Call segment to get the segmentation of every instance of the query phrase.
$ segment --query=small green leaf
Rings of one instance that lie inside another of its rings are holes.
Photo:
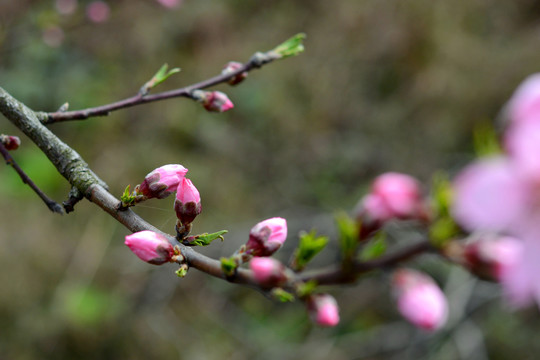
[[[223,230],[213,233],[205,233],[193,236],[190,236],[182,240],[182,244],[190,246],[207,246],[213,241],[217,239],[224,241],[223,235],[229,231],[227,230]]]
[[[294,254],[292,263],[291,267],[297,271],[301,271],[327,244],[329,240],[327,236],[317,236],[315,231],[313,230],[308,233],[304,232],[300,234],[300,240],[299,245]]]
[[[295,56],[304,51],[304,47],[302,42],[306,37],[306,33],[298,33],[270,51],[280,56],[277,58],[285,58],[291,56]]]
[[[305,283],[301,283],[297,288],[297,294],[299,298],[303,298],[308,296],[313,293],[316,289],[318,285],[316,281],[315,280],[311,280]]]
[[[497,133],[494,127],[489,123],[483,123],[475,127],[473,131],[473,140],[475,152],[479,157],[496,155],[502,153],[502,149],[499,141]]]
[[[166,80],[172,75],[181,71],[181,68],[174,68],[168,71],[168,64],[165,63],[155,74],[152,78],[141,87],[140,92],[141,94],[146,95],[150,90]]]
[[[435,212],[436,216],[440,216],[442,217],[450,215],[450,210],[452,199],[453,192],[451,183],[447,174],[443,172],[438,172],[434,174],[432,181],[432,193],[433,205]]]
[[[448,216],[446,216],[436,220],[429,228],[429,237],[430,241],[434,246],[439,247],[443,247],[446,243],[459,234],[460,230],[459,228],[452,218]]]
[[[342,253],[344,259],[352,259],[355,255],[358,244],[358,227],[355,221],[349,217],[346,213],[342,212],[336,215],[335,219],[338,231],[339,241]]]
[[[182,264],[178,270],[175,273],[177,276],[182,278],[186,276],[189,269],[188,265],[186,264]]]
[[[272,289],[272,296],[276,299],[281,302],[293,302],[295,299],[294,295],[286,291],[281,288],[276,288]]]
[[[227,258],[222,258],[220,259],[221,263],[221,268],[226,277],[232,276],[234,275],[238,266],[235,257]]]
[[[134,205],[135,204],[136,196],[132,195],[131,192],[131,185],[128,185],[125,190],[123,194],[121,196],[122,207],[129,207]]]
[[[381,256],[386,252],[387,247],[386,240],[386,236],[384,232],[378,231],[374,237],[362,250],[360,257],[363,261],[372,260]]]

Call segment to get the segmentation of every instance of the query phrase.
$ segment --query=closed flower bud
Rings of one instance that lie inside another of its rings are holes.
[[[233,73],[243,67],[243,64],[239,62],[232,61],[227,64],[224,68],[222,72],[224,75]],[[228,82],[231,85],[235,85],[241,82],[248,76],[248,72],[241,72],[241,73],[229,79]]]
[[[395,272],[393,278],[393,284],[397,297],[398,304],[398,309],[405,318],[414,325],[423,329],[433,331],[439,329],[445,324],[448,314],[448,306],[447,301],[443,293],[434,281],[428,276],[417,271],[406,269],[402,269]]]
[[[340,319],[339,314],[339,309],[336,300],[331,295],[327,294],[316,294],[309,296],[306,302],[308,312],[312,321],[316,324],[323,327],[332,327],[338,324]]]
[[[136,191],[137,195],[142,195],[148,198],[158,198],[163,199],[175,192],[177,190],[178,186],[188,171],[189,170],[181,165],[173,164],[165,165],[154,170],[145,177],[145,180],[141,184],[137,186]]]
[[[174,247],[164,236],[152,231],[147,230],[134,233],[125,237],[125,243],[131,250],[135,254],[142,260],[151,264],[158,265],[171,261],[171,260],[174,255]]]
[[[250,262],[250,267],[256,280],[258,284],[264,287],[275,287],[283,285],[287,281],[287,277],[285,271],[285,266],[280,262],[272,258],[266,257],[254,257]]]
[[[523,250],[523,242],[512,237],[500,237],[498,238],[483,238],[466,244],[464,249],[465,265],[471,272],[481,277],[498,281],[501,281],[507,271],[512,268],[520,261]]]
[[[200,195],[197,189],[189,179],[183,178],[178,187],[177,190],[174,207],[178,220],[184,225],[192,223],[195,217],[200,213],[202,209]]]
[[[374,231],[385,222],[392,219],[425,219],[427,215],[426,209],[422,199],[419,183],[413,177],[403,174],[390,172],[378,176],[373,183],[371,192],[364,197],[359,203],[355,211],[357,218],[361,221],[363,226],[369,226],[369,231]]]
[[[285,219],[277,217],[271,218],[258,223],[251,229],[248,242],[246,244],[246,253],[253,256],[270,256],[280,248],[286,240],[287,234],[287,224]]]
[[[208,92],[206,91],[196,90],[192,92],[193,98],[198,101],[202,103],[203,107],[208,111],[213,112],[224,112],[231,109],[235,106],[230,99],[223,92],[217,91]]]
[[[7,150],[17,150],[21,143],[20,139],[16,136],[6,135],[0,135],[0,140],[4,146]]]

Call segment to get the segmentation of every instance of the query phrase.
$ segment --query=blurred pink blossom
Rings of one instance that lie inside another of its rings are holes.
[[[334,297],[328,294],[314,294],[308,298],[306,303],[307,307],[310,317],[314,323],[320,326],[325,327],[332,327],[337,325],[340,321],[338,305]]]
[[[74,13],[76,9],[78,4],[78,0],[56,0],[55,6],[56,5],[57,12],[63,15],[69,15]]]
[[[251,260],[249,264],[255,278],[258,283],[263,286],[273,287],[282,285],[287,279],[285,272],[285,268],[283,264],[277,260],[269,257],[256,257]]]
[[[169,8],[173,8],[178,6],[182,4],[183,0],[156,0],[163,6]]]
[[[435,282],[428,276],[415,270],[405,269],[400,269],[394,273],[393,280],[393,284],[398,300],[398,309],[403,316],[414,325],[423,329],[432,331],[437,330],[445,324],[448,316],[448,305],[445,296]]]
[[[515,92],[508,104],[510,120],[504,139],[506,153],[494,158],[479,160],[466,167],[456,178],[454,183],[455,193],[452,212],[457,222],[469,231],[482,230],[493,231],[514,236],[523,242],[523,250],[519,252],[519,259],[500,276],[507,298],[513,306],[524,306],[535,300],[540,306],[540,281],[537,275],[540,271],[540,74],[535,74],[526,79]]]
[[[86,12],[87,18],[91,21],[95,23],[101,23],[107,21],[110,15],[110,7],[106,2],[102,1],[94,1],[87,5]]]
[[[359,216],[375,221],[384,222],[394,218],[405,219],[421,218],[426,215],[418,181],[409,175],[393,172],[389,172],[378,176],[374,181],[370,193],[365,196],[360,202],[356,211]]]
[[[472,272],[478,275],[499,281],[507,278],[508,274],[512,272],[517,264],[521,261],[523,254],[523,242],[515,238],[508,236],[503,237],[490,235],[484,235],[479,238],[469,242],[465,245],[464,254],[466,263],[465,264]]]

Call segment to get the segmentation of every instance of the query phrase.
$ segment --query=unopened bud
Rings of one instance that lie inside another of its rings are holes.
[[[125,243],[131,250],[135,254],[142,260],[151,264],[158,265],[171,261],[175,253],[173,245],[162,235],[151,231],[146,230],[134,233],[125,237]]]
[[[21,143],[20,138],[16,136],[8,135],[0,135],[0,140],[4,146],[7,150],[17,150]]]
[[[224,75],[233,73],[233,72],[237,71],[243,67],[243,64],[239,62],[231,61],[224,68],[222,72]],[[243,81],[248,75],[248,73],[244,71],[236,75],[228,80],[229,85],[235,85]]]
[[[323,327],[331,327],[335,326],[339,323],[340,319],[339,314],[339,309],[335,298],[328,294],[315,294],[310,296],[306,301],[308,312],[312,321],[316,324]]]
[[[480,277],[501,281],[504,274],[520,260],[523,253],[523,242],[512,237],[501,237],[499,238],[482,238],[476,241],[470,242],[466,244],[464,249],[465,265],[469,270]]]
[[[176,191],[180,183],[188,171],[183,165],[173,164],[169,165],[165,165],[154,170],[150,173],[146,175],[145,179],[136,189],[136,194],[145,196],[147,198],[156,198],[163,199],[170,195]]]
[[[397,297],[398,305],[398,309],[405,318],[414,325],[423,329],[433,331],[439,329],[445,324],[448,314],[448,306],[447,301],[443,293],[434,281],[428,276],[420,272],[408,269],[400,269],[394,273],[393,280],[393,284]]]
[[[424,203],[423,203],[419,184],[417,180],[408,175],[390,172],[378,176],[373,183],[371,192],[362,199],[357,206],[356,213],[358,219],[374,228],[381,225],[385,222],[392,219],[425,219],[427,215]]]
[[[254,277],[258,284],[264,287],[275,287],[283,285],[287,281],[286,270],[285,266],[280,262],[272,258],[266,257],[254,257],[250,262],[250,267],[253,272]]]
[[[208,111],[213,112],[224,112],[231,109],[235,106],[230,99],[223,92],[217,91],[208,92],[206,91],[196,90],[192,92],[193,98],[198,101],[202,103],[203,107]]]
[[[201,212],[202,208],[200,194],[189,178],[183,178],[179,185],[178,185],[174,207],[178,220],[184,225],[192,223],[196,216]]]
[[[270,256],[280,248],[286,240],[287,234],[287,224],[285,219],[277,217],[271,218],[258,223],[251,229],[248,242],[246,244],[246,253],[253,256]]]

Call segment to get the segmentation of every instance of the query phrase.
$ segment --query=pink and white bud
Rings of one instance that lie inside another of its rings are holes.
[[[316,324],[323,327],[331,327],[335,326],[339,323],[340,319],[339,314],[339,309],[335,298],[328,294],[314,294],[309,297],[306,302],[308,312],[312,321]]]
[[[188,171],[189,170],[181,165],[173,164],[169,164],[158,168],[147,174],[143,183],[137,186],[136,191],[137,195],[143,195],[148,198],[157,198],[162,199],[167,197],[176,191],[182,180]]]
[[[250,267],[256,280],[258,284],[264,287],[275,287],[283,285],[287,281],[286,270],[284,265],[279,261],[269,257],[254,257],[250,262]]]
[[[234,105],[224,92],[216,91],[209,92],[205,91],[197,90],[192,93],[194,99],[202,103],[203,107],[208,111],[213,112],[224,112],[233,109]]]
[[[17,150],[19,147],[21,143],[20,138],[16,136],[8,135],[0,135],[0,140],[4,146],[7,150]]]
[[[224,75],[233,73],[233,72],[237,71],[243,67],[243,64],[239,62],[232,61],[228,63],[227,63],[222,72]],[[235,85],[241,82],[246,78],[247,78],[248,74],[247,72],[242,72],[229,79],[228,82],[231,85]]]
[[[178,219],[184,225],[192,223],[196,216],[201,213],[202,209],[201,200],[199,192],[197,189],[189,179],[183,178],[178,186],[174,206],[175,211]]]
[[[162,235],[151,231],[146,230],[131,234],[125,237],[125,243],[131,250],[135,254],[142,260],[151,264],[160,265],[170,261],[175,254],[173,245]]]
[[[479,276],[498,281],[501,281],[506,273],[516,265],[522,258],[524,247],[523,242],[513,237],[505,236],[507,237],[489,238],[483,238],[466,244],[464,249],[465,265],[469,270]]]
[[[396,292],[398,304],[398,309],[405,318],[414,325],[425,330],[434,331],[442,327],[446,322],[448,315],[448,306],[447,301],[443,293],[434,281],[428,276],[420,272],[408,269],[400,269],[394,273],[393,280],[393,285]]]
[[[279,217],[275,217],[260,222],[251,229],[248,242],[246,244],[246,253],[253,256],[270,256],[278,250],[282,246],[286,239],[287,235],[287,224],[285,219]]]
[[[403,219],[417,219],[426,217],[424,202],[423,204],[420,188],[418,181],[409,175],[394,172],[390,172],[378,176],[373,183],[371,192],[362,199],[357,210],[359,216],[373,221],[384,222],[394,218]]]

